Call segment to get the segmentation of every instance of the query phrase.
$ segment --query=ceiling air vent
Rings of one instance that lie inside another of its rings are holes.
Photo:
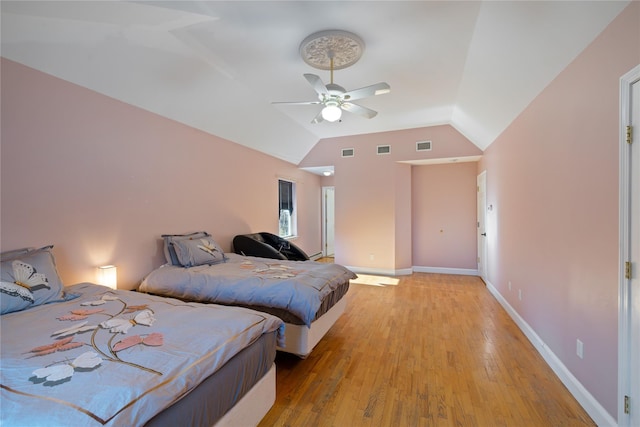
[[[432,141],[420,141],[416,143],[416,151],[430,151],[432,148]]]
[[[390,154],[390,145],[380,145],[378,146],[377,147],[377,154],[380,155],[386,154]]]
[[[346,148],[342,149],[342,157],[354,157],[354,149],[352,148]]]

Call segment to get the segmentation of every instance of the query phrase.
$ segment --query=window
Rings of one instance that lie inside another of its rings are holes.
[[[290,237],[296,235],[297,231],[297,225],[295,203],[295,182],[280,179],[278,180],[279,192],[279,203],[278,207],[279,229],[279,237]]]

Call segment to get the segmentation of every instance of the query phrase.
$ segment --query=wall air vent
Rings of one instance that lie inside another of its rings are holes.
[[[342,152],[341,156],[344,157],[354,157],[354,149],[352,148],[345,148],[341,150],[343,151]]]
[[[390,154],[390,145],[380,145],[378,146],[377,147],[377,154],[380,155],[386,154]]]
[[[420,141],[416,142],[416,151],[430,151],[432,148],[432,141]]]

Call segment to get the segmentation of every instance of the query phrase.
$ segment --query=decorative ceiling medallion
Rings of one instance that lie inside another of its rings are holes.
[[[333,70],[342,69],[351,66],[359,60],[364,50],[364,43],[361,38],[354,34],[346,31],[338,30],[326,30],[312,34],[303,40],[299,48],[300,54],[305,62],[316,69],[331,70],[331,60],[333,56]]]

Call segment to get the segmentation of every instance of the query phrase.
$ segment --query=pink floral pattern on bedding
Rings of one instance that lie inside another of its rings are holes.
[[[279,346],[284,344],[284,323],[276,317],[240,308],[189,303],[130,291],[116,290],[88,283],[71,285],[64,291],[73,298],[40,305],[2,315],[0,387],[0,425],[32,426],[43,425],[113,427],[142,425],[196,387],[241,351],[265,334],[274,334]]]
[[[100,299],[79,303],[80,306],[93,306],[102,305],[110,301],[119,302],[120,306],[110,312],[104,309],[74,309],[67,315],[63,315],[56,318],[57,322],[84,320],[67,327],[53,331],[51,335],[55,342],[35,347],[25,352],[27,358],[47,355],[56,352],[65,352],[80,348],[91,349],[80,354],[72,360],[73,355],[69,355],[65,358],[33,371],[33,375],[46,386],[54,386],[65,380],[70,380],[78,368],[82,373],[91,372],[101,367],[103,361],[122,363],[159,375],[163,375],[159,371],[123,360],[117,353],[123,350],[137,345],[148,346],[161,346],[165,340],[161,333],[140,334],[116,341],[116,337],[120,334],[125,334],[132,328],[139,326],[151,327],[155,320],[155,313],[145,305],[130,305],[120,297],[106,293]],[[108,352],[102,350],[96,343],[96,336],[99,330],[108,330],[111,335],[107,341]]]
[[[65,351],[85,345],[79,342],[72,342],[75,337],[69,337],[57,341],[51,344],[36,347],[26,352],[29,353],[33,353],[28,357],[44,356],[52,353],[58,351]]]

